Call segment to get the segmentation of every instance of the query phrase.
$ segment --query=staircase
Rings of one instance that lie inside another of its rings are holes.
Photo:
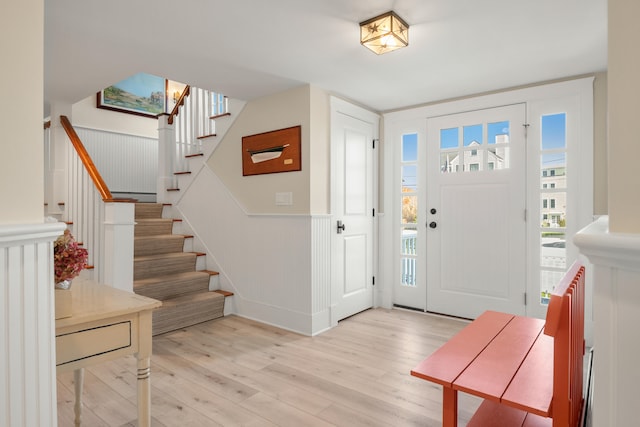
[[[197,269],[197,259],[205,254],[184,251],[185,243],[191,236],[173,234],[174,219],[162,217],[163,205],[156,203],[135,203],[134,256],[134,293],[163,301],[162,306],[153,312],[153,336],[224,316],[224,301],[229,292],[219,291],[210,291],[210,281],[217,278],[218,272]]]

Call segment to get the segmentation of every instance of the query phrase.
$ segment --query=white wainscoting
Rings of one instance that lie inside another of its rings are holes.
[[[77,127],[76,131],[91,157],[101,175],[112,193],[156,193],[156,180],[158,164],[158,139],[92,129]]]
[[[582,254],[586,256],[593,265],[593,311],[594,385],[592,409],[594,426],[626,426],[637,425],[637,407],[638,401],[637,388],[640,381],[640,371],[638,367],[638,354],[640,354],[640,336],[637,326],[640,320],[640,234],[610,233],[608,227],[608,216],[603,216],[574,236],[574,242]]]
[[[332,327],[330,307],[331,303],[331,246],[332,242],[331,235],[333,230],[332,225],[333,223],[331,215],[313,215],[311,218],[312,232],[310,241],[312,257],[311,269],[312,289],[312,334],[317,334]]]
[[[205,166],[176,206],[188,228],[190,228],[208,255],[209,269],[220,271],[220,288],[232,291],[237,315],[253,319],[307,335],[311,335],[328,327],[324,318],[329,307],[329,297],[330,235],[322,236],[331,221],[326,217],[320,216],[313,218],[309,215],[247,215],[234,199],[220,180],[209,168]]]
[[[25,225],[0,225],[0,425],[14,427],[57,426],[54,323],[53,260],[53,241],[67,228],[63,222]]]

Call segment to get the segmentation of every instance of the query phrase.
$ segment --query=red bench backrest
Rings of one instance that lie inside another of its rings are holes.
[[[584,266],[576,261],[552,292],[545,323],[544,334],[554,337],[553,386],[553,398],[551,410],[554,427],[577,427],[580,420],[583,401],[583,358],[585,350],[584,333],[584,307],[585,289]]]

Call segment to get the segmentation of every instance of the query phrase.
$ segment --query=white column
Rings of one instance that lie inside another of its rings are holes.
[[[38,426],[43,427],[57,425],[54,317],[53,250],[52,242],[65,230],[65,223],[52,223],[21,225],[0,225],[0,320],[0,406],[0,425],[16,427]]]
[[[157,195],[157,203],[169,202],[166,199],[166,189],[173,187],[174,174],[175,142],[175,133],[174,126],[168,123],[169,115],[161,115],[158,119],[159,128],[158,131],[158,152],[157,187],[156,191]]]
[[[104,266],[99,282],[126,291],[133,292],[133,267],[135,212],[135,203],[115,203],[111,202],[104,204],[105,213],[104,216],[104,255],[103,260]]]
[[[60,122],[60,116],[65,115],[71,120],[72,106],[69,104],[56,103],[51,106],[50,151],[50,171],[51,175],[49,179],[50,190],[48,204],[48,212],[57,218],[63,220],[70,220],[68,212],[70,211],[69,198],[69,181],[70,167],[68,162],[71,145],[65,131]],[[58,205],[60,202],[65,203],[65,207]]]
[[[640,319],[640,234],[613,233],[609,231],[609,218],[604,216],[582,230],[574,237],[574,242],[582,254],[588,257],[593,266],[592,270],[594,293],[593,298],[594,332],[594,387],[592,413],[594,427],[637,425],[637,387],[640,382],[640,372],[637,361],[640,350],[640,335],[637,330]]]

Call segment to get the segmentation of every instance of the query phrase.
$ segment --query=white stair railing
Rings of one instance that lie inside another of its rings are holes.
[[[224,95],[201,88],[190,87],[182,105],[178,105],[177,113],[169,118],[169,124],[173,122],[175,133],[175,156],[173,160],[173,172],[180,172],[188,170],[188,160],[186,156],[203,153],[203,139],[210,136],[214,136],[216,132],[214,118],[228,113],[228,100]]]
[[[94,267],[93,279],[100,283],[108,284],[123,290],[133,291],[133,246],[134,204],[132,200],[124,199],[114,199],[67,118],[62,116],[61,121],[74,148],[67,150],[67,198],[62,220],[72,224],[72,232],[75,238],[88,252],[88,264]]]
[[[172,112],[168,117],[160,115],[159,133],[160,155],[158,169],[158,196],[160,201],[162,192],[168,188],[177,188],[178,179],[174,174],[190,170],[188,156],[204,153],[204,141],[209,137],[216,136],[216,127],[215,118],[228,114],[228,98],[222,94],[204,89],[187,86]]]

